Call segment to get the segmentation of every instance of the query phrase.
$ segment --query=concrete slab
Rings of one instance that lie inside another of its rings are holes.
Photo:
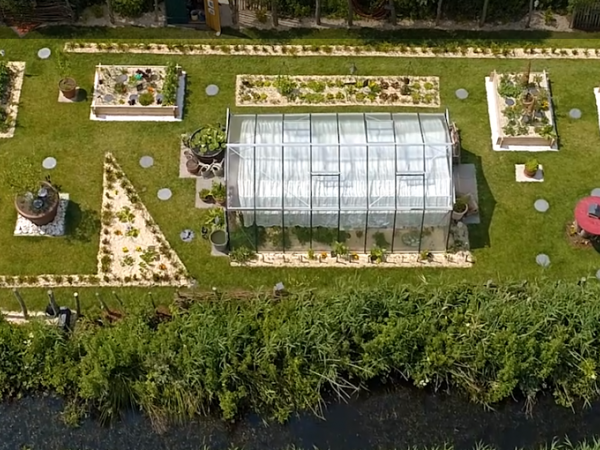
[[[517,182],[544,182],[543,171],[543,166],[539,165],[538,171],[534,177],[529,177],[525,176],[524,172],[525,164],[515,164],[515,178]]]
[[[474,164],[461,164],[454,166],[453,177],[454,184],[457,195],[458,196],[470,194],[476,205],[479,205],[476,176],[476,168]],[[475,213],[469,214],[463,218],[462,222],[469,225],[481,223],[479,212],[479,208]]]
[[[79,87],[77,87],[77,92],[75,97],[71,99],[65,97],[61,91],[59,89],[58,98],[58,102],[61,103],[78,103],[83,101],[86,99],[87,95],[86,91],[82,89]]]

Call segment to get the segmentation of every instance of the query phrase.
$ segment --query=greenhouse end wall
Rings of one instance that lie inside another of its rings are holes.
[[[452,178],[451,144],[447,118],[444,114],[388,113],[362,114],[326,114],[275,114],[230,116],[228,123],[227,184],[232,195],[228,202],[227,221],[231,248],[248,247],[260,252],[330,251],[336,242],[344,243],[351,252],[366,253],[377,246],[392,252],[445,251],[447,246],[454,198]]]

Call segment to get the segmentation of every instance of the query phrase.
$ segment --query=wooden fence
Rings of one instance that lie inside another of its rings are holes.
[[[571,19],[571,28],[588,31],[600,31],[600,1],[576,6]]]

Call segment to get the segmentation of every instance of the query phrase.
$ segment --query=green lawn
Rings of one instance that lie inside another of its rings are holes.
[[[21,99],[15,138],[0,141],[0,157],[5,168],[19,158],[33,158],[36,164],[52,154],[59,163],[51,178],[70,194],[74,206],[69,213],[71,230],[78,230],[75,237],[64,239],[13,238],[12,234],[16,216],[11,197],[1,185],[3,195],[0,204],[0,274],[25,275],[48,273],[94,273],[98,243],[96,223],[101,202],[102,156],[110,150],[138,190],[143,201],[201,287],[256,288],[282,281],[288,285],[326,286],[346,279],[373,284],[383,280],[419,282],[422,276],[435,283],[465,278],[474,281],[541,277],[573,279],[593,274],[600,268],[600,256],[592,250],[572,249],[565,240],[565,225],[571,218],[576,201],[600,185],[597,168],[600,164],[600,133],[592,89],[597,83],[600,61],[534,61],[532,69],[550,71],[561,146],[559,152],[536,154],[545,168],[546,182],[519,184],[514,181],[514,164],[526,161],[528,153],[492,152],[483,78],[495,69],[499,72],[522,70],[526,62],[493,60],[313,57],[221,57],[133,55],[70,55],[71,73],[90,94],[95,64],[163,64],[175,60],[188,72],[185,118],[182,123],[90,122],[89,103],[57,104],[59,72],[53,60],[41,61],[35,56],[38,49],[50,43],[38,32],[29,38],[1,40],[8,59],[28,62]],[[202,213],[194,207],[194,180],[178,179],[179,135],[207,122],[224,121],[228,106],[235,112],[234,84],[236,73],[288,74],[346,74],[351,61],[355,62],[361,75],[419,74],[440,76],[442,105],[462,130],[464,161],[477,165],[482,225],[470,227],[471,241],[477,261],[473,269],[436,270],[402,269],[327,270],[230,268],[227,260],[209,257],[209,244],[200,238],[187,245],[178,240],[182,228],[200,228]],[[552,266],[544,271],[535,264],[535,256],[542,251],[552,259]],[[546,214],[535,213],[533,202],[542,196],[552,205]],[[156,200],[157,189],[168,186],[175,194],[169,202]],[[145,154],[154,155],[155,165],[150,169],[140,169],[138,159]],[[204,87],[214,82],[222,89],[217,97],[206,97]],[[467,101],[458,101],[453,94],[461,86],[471,93]],[[571,107],[581,108],[584,116],[576,122],[567,117]],[[0,292],[0,303],[13,302],[9,291]],[[182,32],[165,31],[165,38],[182,38]],[[31,297],[42,301],[44,293],[32,289]],[[49,44],[56,50],[65,42],[56,38]],[[137,298],[139,290],[128,290],[124,297]],[[85,31],[101,38],[111,38],[99,32]],[[574,40],[564,45],[585,45]]]

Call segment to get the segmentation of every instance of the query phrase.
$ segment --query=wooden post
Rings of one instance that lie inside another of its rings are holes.
[[[354,13],[352,0],[347,0],[348,6],[348,10],[347,23],[348,27],[352,27],[353,25],[353,19]]]
[[[124,305],[120,298],[116,292],[117,291],[112,291],[112,293],[115,298],[123,310],[124,310]]]
[[[531,23],[533,13],[534,9],[534,0],[530,0],[529,3],[529,11],[527,21],[525,25],[526,28],[529,28]]]
[[[278,0],[271,0],[271,9],[272,23],[273,27],[277,28],[279,24],[278,19],[278,3],[277,5]]]
[[[315,19],[316,25],[321,25],[321,0],[316,0],[315,7]]]
[[[29,316],[28,317],[28,312],[24,301],[19,291],[15,288],[14,287],[13,292],[13,293],[19,303],[20,306],[23,314],[24,319],[27,320]]]
[[[390,24],[395,25],[396,25],[397,21],[396,15],[395,4],[394,0],[389,0],[390,21]]]
[[[109,20],[112,25],[113,23],[114,25],[115,21],[114,13],[112,5],[112,0],[106,0],[107,7],[108,11]]]
[[[481,26],[482,28],[485,23],[489,2],[489,0],[484,0],[482,13],[481,16],[479,24],[480,28]]]
[[[159,5],[158,0],[154,0],[154,11],[155,19],[154,17],[155,23],[157,23],[159,22]]]
[[[441,20],[443,4],[443,0],[438,0],[436,17],[435,21],[435,25],[437,26]]]

